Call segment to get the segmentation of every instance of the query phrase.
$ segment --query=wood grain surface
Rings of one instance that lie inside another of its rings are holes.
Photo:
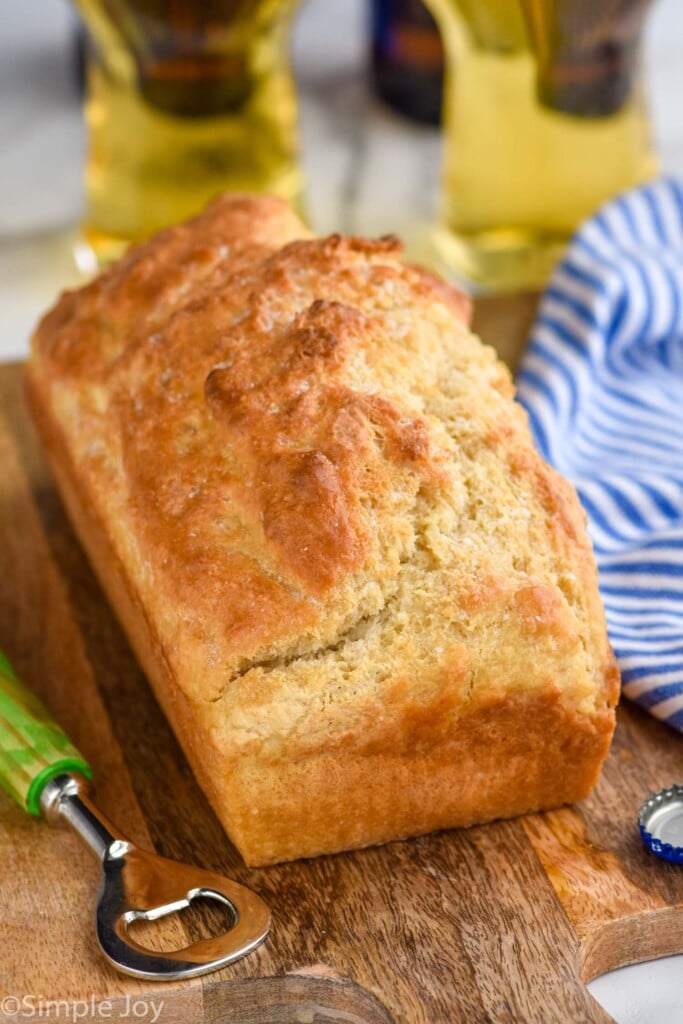
[[[651,856],[642,848],[635,824],[636,809],[647,794],[682,777],[683,743],[677,734],[626,704],[621,707],[615,744],[596,793],[577,807],[357,852],[258,870],[244,868],[200,791],[69,526],[22,405],[19,367],[4,367],[0,379],[0,643],[25,681],[41,695],[95,768],[97,805],[131,838],[163,855],[219,870],[256,889],[271,905],[275,921],[267,943],[245,960],[216,974],[184,983],[148,984],[119,976],[102,961],[94,940],[92,919],[99,871],[93,857],[74,835],[29,818],[0,793],[0,1020],[39,1019],[31,1007],[43,1006],[43,1019],[101,1021],[100,1005],[111,1005],[106,1019],[219,1024],[408,1024],[605,1022],[610,1019],[586,991],[584,981],[616,966],[683,950],[683,871]],[[516,304],[513,321],[504,305],[480,306],[477,315],[513,361],[532,306]],[[178,947],[212,926],[209,918],[168,921],[161,939]],[[49,1000],[67,1000],[82,1015],[67,1017],[64,1003],[48,1012]],[[19,1013],[1,1002],[8,995],[25,1002]]]

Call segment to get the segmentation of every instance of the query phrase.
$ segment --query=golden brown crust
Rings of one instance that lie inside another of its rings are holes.
[[[202,783],[231,836],[252,864],[311,854],[513,813],[579,798],[593,781],[612,734],[616,681],[584,518],[573,490],[535,454],[522,410],[511,403],[509,374],[465,328],[468,305],[433,275],[401,263],[396,239],[311,239],[284,203],[261,197],[221,197],[194,221],[156,236],[82,291],[65,296],[37,329],[27,376],[29,402],[75,525]],[[337,804],[324,794],[331,785],[349,811],[339,825]]]
[[[499,694],[463,718],[449,742],[425,745],[399,753],[379,749],[322,753],[296,761],[267,762],[247,757],[229,766],[232,788],[214,794],[214,805],[222,819],[230,822],[229,832],[248,864],[260,865],[373,844],[447,828],[473,825],[575,801],[587,795],[597,780],[599,766],[607,753],[613,728],[611,709],[589,719],[565,708],[556,692],[508,697]]]

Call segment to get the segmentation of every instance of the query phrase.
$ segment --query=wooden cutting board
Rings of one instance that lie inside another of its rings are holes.
[[[373,849],[258,870],[244,868],[196,784],[69,526],[22,405],[19,367],[0,368],[0,643],[26,682],[40,694],[95,768],[97,804],[127,835],[160,853],[226,873],[259,891],[273,908],[274,924],[268,943],[242,962],[203,979],[162,985],[126,979],[111,970],[98,953],[91,926],[99,870],[75,835],[26,816],[0,793],[0,996],[23,1000],[23,1018],[10,1000],[0,1011],[0,1020],[49,1019],[235,1024],[454,1024],[458,1022],[604,1022],[610,1019],[586,990],[584,981],[617,966],[683,950],[683,870],[658,860],[643,849],[635,825],[636,808],[648,793],[683,777],[683,738],[628,705],[621,706],[616,741],[596,792],[579,806],[472,829],[444,833]],[[209,920],[169,922],[163,940],[180,946],[206,930]],[[521,336],[531,306],[516,306],[516,320],[503,317],[509,345]],[[478,312],[488,338],[501,332],[499,309],[494,304]],[[48,1017],[48,1000],[69,1000],[75,1013],[68,1017],[65,1003]]]

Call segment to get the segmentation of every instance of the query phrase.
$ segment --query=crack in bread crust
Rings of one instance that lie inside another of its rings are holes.
[[[344,646],[361,640],[366,632],[385,621],[397,599],[397,595],[392,595],[377,612],[361,617],[339,635],[334,642],[325,646],[289,655],[279,655],[273,658],[252,661],[236,672],[228,685],[238,679],[246,677],[249,673],[255,671],[266,674],[270,672],[284,670],[297,663],[321,663],[327,656],[339,653]],[[213,702],[222,700],[225,691],[222,691]]]

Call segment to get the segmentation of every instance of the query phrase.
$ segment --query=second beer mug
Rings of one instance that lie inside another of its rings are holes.
[[[99,264],[118,257],[128,244],[200,209],[211,196],[223,190],[273,193],[299,204],[303,186],[296,156],[296,99],[287,56],[288,32],[297,0],[189,0],[184,4],[167,0],[77,0],[90,36],[88,64],[86,118],[89,134],[89,153],[86,174],[87,219],[84,231],[88,248]]]
[[[444,103],[445,155],[442,220],[436,240],[443,261],[467,280],[494,290],[543,285],[577,224],[611,196],[654,175],[655,163],[641,87],[639,60],[640,33],[650,0],[464,0],[428,0],[440,25],[448,58]]]

